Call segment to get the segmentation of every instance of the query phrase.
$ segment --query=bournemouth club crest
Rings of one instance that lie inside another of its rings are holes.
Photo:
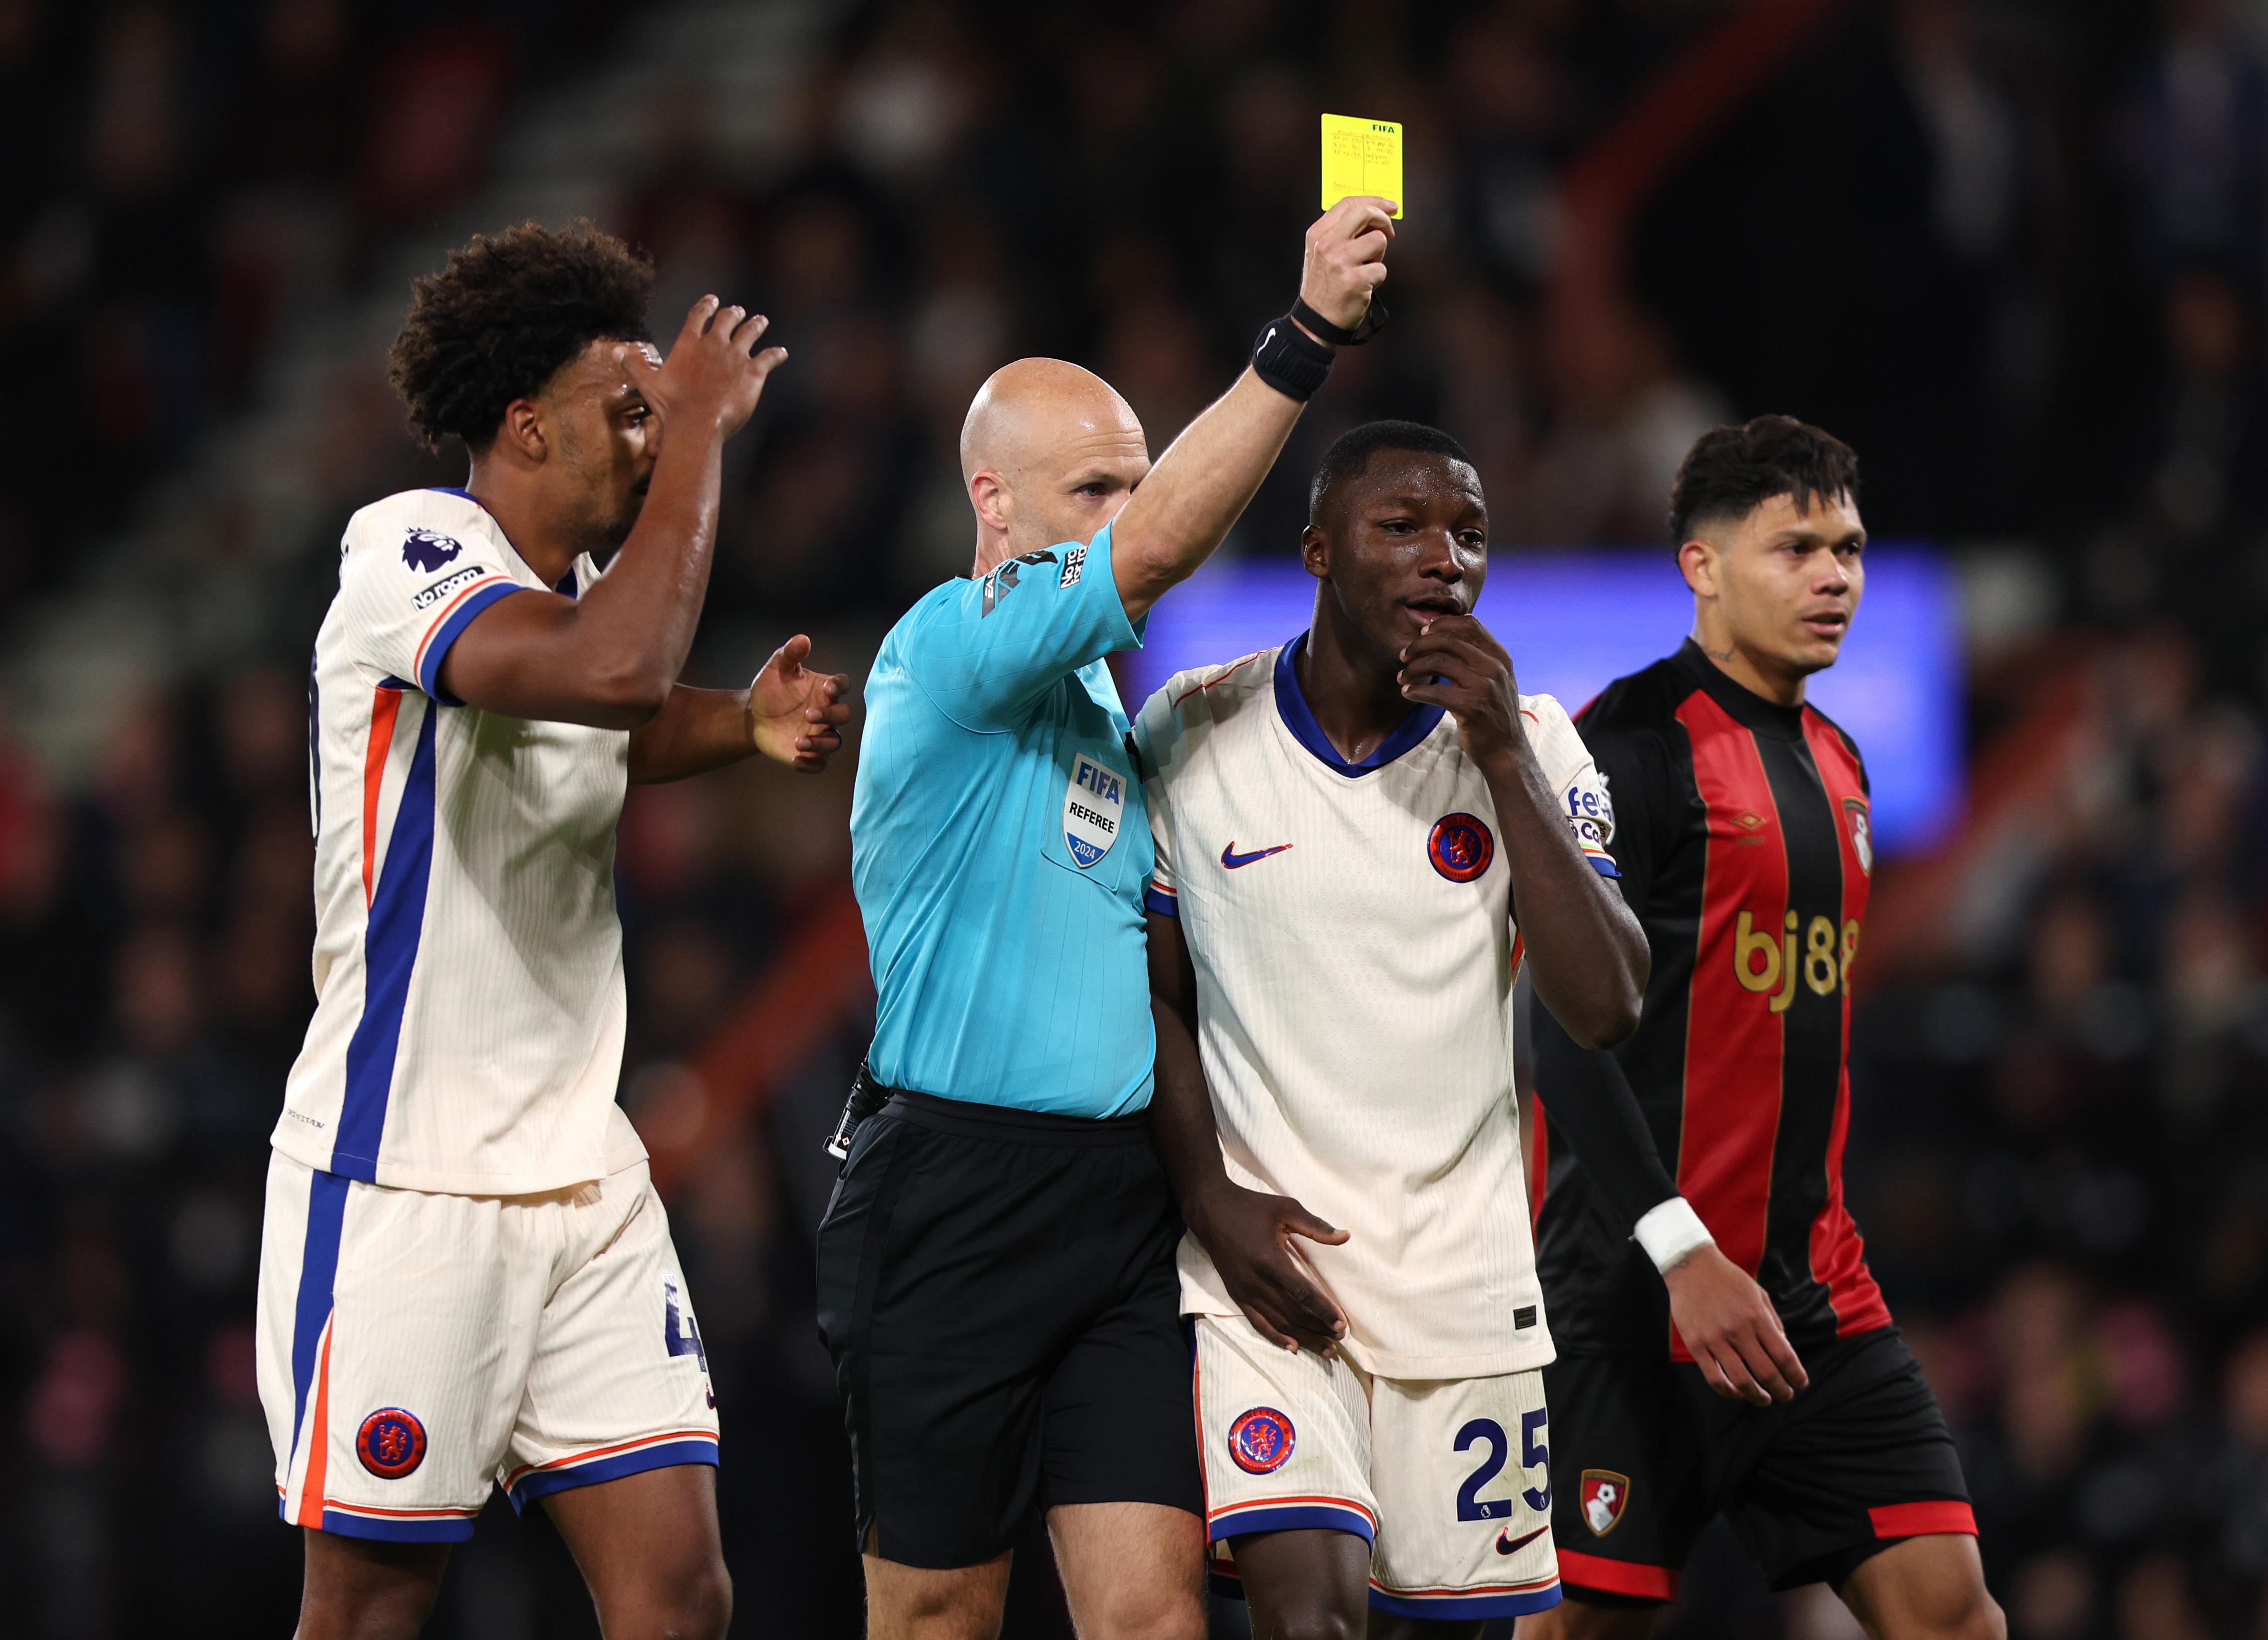
[[[1294,1426],[1287,1416],[1272,1408],[1256,1407],[1239,1416],[1230,1428],[1227,1443],[1231,1457],[1240,1468],[1252,1475],[1267,1475],[1280,1467],[1290,1457],[1297,1439]]]
[[[1428,858],[1438,873],[1455,884],[1470,882],[1484,875],[1492,860],[1494,845],[1491,833],[1484,822],[1470,813],[1453,813],[1438,820],[1432,828],[1427,844]]]
[[[361,1423],[355,1447],[362,1465],[373,1475],[388,1480],[405,1477],[419,1467],[427,1451],[427,1435],[421,1423],[413,1414],[398,1408],[385,1408],[372,1413]]]
[[[1587,1468],[1581,1473],[1580,1499],[1584,1521],[1594,1536],[1604,1536],[1619,1523],[1627,1503],[1630,1483],[1627,1477],[1616,1472]]]
[[[1845,798],[1843,805],[1851,832],[1853,849],[1863,871],[1870,877],[1873,857],[1870,818],[1867,805],[1859,798]]]

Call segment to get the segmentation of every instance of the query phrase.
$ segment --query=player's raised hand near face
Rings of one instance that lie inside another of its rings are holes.
[[[1373,293],[1388,276],[1384,258],[1395,230],[1390,211],[1395,202],[1354,195],[1337,202],[1307,229],[1300,297],[1329,321],[1350,331],[1357,327],[1368,311]]]
[[[616,350],[617,361],[666,430],[673,423],[713,427],[719,437],[731,437],[752,416],[770,371],[789,357],[784,347],[757,348],[770,324],[769,319],[710,295],[695,303],[666,358],[660,358],[651,346],[625,344]]]
[[[1289,1239],[1295,1235],[1325,1245],[1343,1245],[1349,1235],[1315,1217],[1292,1198],[1252,1190],[1223,1179],[1190,1207],[1191,1228],[1211,1257],[1228,1292],[1256,1329],[1277,1346],[1294,1351],[1303,1347],[1330,1357],[1347,1328],[1344,1314],[1292,1252]]]
[[[850,682],[847,675],[816,673],[804,665],[813,649],[810,638],[799,633],[771,654],[749,687],[746,721],[751,743],[767,757],[806,773],[823,770],[828,758],[842,747],[841,726],[848,722],[852,711],[845,698]]]
[[[1462,614],[1433,619],[1403,650],[1398,680],[1405,699],[1444,708],[1455,719],[1466,754],[1484,769],[1498,757],[1526,754],[1529,746],[1521,719],[1517,679],[1509,652],[1476,617]]]
[[[1711,1242],[1697,1247],[1665,1273],[1673,1322],[1712,1390],[1723,1398],[1745,1400],[1758,1407],[1789,1401],[1809,1380],[1770,1300],[1759,1285]]]
[[[1581,1046],[1596,1050],[1623,1040],[1638,1025],[1650,960],[1643,931],[1617,892],[1584,857],[1528,734],[1513,661],[1502,643],[1469,614],[1433,618],[1403,651],[1397,680],[1404,699],[1440,707],[1454,717],[1464,752],[1489,782],[1510,879],[1511,909],[1523,933],[1537,997]]]

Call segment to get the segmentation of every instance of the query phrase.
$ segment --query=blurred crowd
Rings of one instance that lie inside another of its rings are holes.
[[[233,0],[202,4],[0,0],[0,346],[26,384],[5,415],[7,457],[15,478],[0,496],[0,598],[18,598],[55,584],[73,557],[124,521],[136,497],[247,399],[287,311],[337,288],[388,236],[418,222],[479,178],[497,121],[512,92],[604,43],[612,9],[585,0],[356,4],[351,0]]]
[[[732,681],[796,625],[854,666],[911,597],[965,563],[972,539],[954,450],[968,394],[995,364],[1029,351],[1083,359],[1121,387],[1161,451],[1292,293],[1322,109],[1404,121],[1407,205],[1381,340],[1344,356],[1229,550],[1291,551],[1314,456],[1345,425],[1383,414],[1438,421],[1476,452],[1504,548],[1656,540],[1675,460],[1705,426],[1771,408],[1821,422],[1861,451],[1871,528],[2029,565],[2029,612],[1975,658],[1977,746],[2065,736],[2035,823],[1965,879],[1959,934],[1877,974],[1858,1020],[1851,1191],[1878,1271],[1962,1438],[1993,1581],[2023,1640],[2232,1640],[2268,1631],[2268,770],[2260,755],[2268,622],[2268,63],[2251,13],[2220,0],[2080,8],[2012,0],[1775,4],[1727,47],[1721,0],[1479,0],[1460,4],[1216,0],[1104,9],[915,2],[848,8],[761,165],[721,135],[735,123],[697,86],[660,96],[606,217],[657,259],[659,334],[706,290],[753,299],[794,355],[735,450],[697,681]],[[250,1333],[266,1136],[310,1005],[305,664],[346,512],[389,489],[462,476],[409,445],[373,355],[327,403],[322,526],[261,577],[269,617],[232,666],[157,687],[111,726],[85,771],[60,771],[0,732],[0,1607],[37,1636],[284,1630],[294,1603],[298,1544],[275,1519]],[[0,504],[0,598],[47,595],[271,375],[291,305],[335,298],[479,180],[527,86],[602,67],[619,36],[600,6],[252,0],[216,6],[0,0],[0,336],[19,367]],[[812,1327],[808,1239],[830,1180],[817,1147],[861,1042],[858,1021],[680,1181],[672,1203],[725,1409],[725,1511],[744,1613],[785,1633],[852,1633],[858,1600],[833,1391]],[[759,768],[634,796],[620,856],[634,1011],[625,1101],[653,1113],[846,861],[847,769],[809,782]],[[505,1640],[588,1624],[555,1540],[495,1507],[464,1554],[434,1632]],[[1816,1602],[1776,1608],[1712,1548],[1677,1634],[1844,1634]],[[1019,1595],[1015,1632],[1052,1633],[1043,1588]],[[191,533],[225,545],[225,511]]]
[[[2268,986],[2261,954],[2268,922],[2268,777],[2257,714],[2207,691],[2197,645],[2176,629],[2148,627],[2115,641],[2025,646],[1979,667],[2007,736],[1999,748],[2000,836],[1960,860],[1938,887],[1960,904],[1919,961],[1876,982],[1855,1023],[1850,1187],[1872,1261],[1961,1439],[1989,1568],[2017,1635],[2045,1640],[2195,1640],[2268,1633]]]

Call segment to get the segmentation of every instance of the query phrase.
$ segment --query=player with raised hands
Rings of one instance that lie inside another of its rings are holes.
[[[1432,428],[1390,421],[1355,428],[1330,447],[1314,478],[1302,555],[1318,585],[1312,626],[1280,648],[1176,677],[1145,707],[1138,728],[1158,861],[1147,901],[1159,1071],[1152,1122],[1190,1232],[1181,1247],[1182,1308],[1193,1317],[1197,1423],[1215,1569],[1240,1580],[1259,1635],[1476,1636],[1487,1620],[1543,1609],[1558,1600],[1548,1416],[1540,1370],[1553,1354],[1532,1254],[1513,1089],[1513,983],[1524,961],[1540,995],[1579,1040],[1603,1047],[1635,1025],[1646,969],[1643,935],[1610,883],[1613,813],[1594,765],[1557,701],[1520,693],[1511,656],[1472,613],[1487,570],[1488,516],[1477,474],[1456,442]]]
[[[540,1499],[578,1559],[608,1636],[722,1636],[731,1611],[714,1503],[718,1423],[698,1328],[638,1136],[615,1101],[626,1024],[622,942],[612,885],[615,836],[627,783],[674,779],[758,754],[814,771],[839,746],[846,679],[807,670],[808,639],[792,637],[743,691],[681,686],[714,550],[723,443],[747,420],[784,350],[762,347],[765,320],[704,297],[663,359],[644,338],[652,267],[607,235],[528,225],[473,241],[423,280],[392,354],[394,379],[428,443],[460,440],[472,455],[466,488],[409,491],[363,508],[347,524],[335,599],[316,639],[311,680],[317,1005],[272,1138],[259,1290],[259,1373],[284,1519],[306,1529],[301,1639],[414,1636],[434,1603],[448,1555],[499,1483],[518,1507]]]

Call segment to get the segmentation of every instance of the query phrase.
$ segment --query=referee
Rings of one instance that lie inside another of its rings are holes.
[[[1388,202],[1356,197],[1337,203],[1307,231],[1300,301],[1262,331],[1250,367],[1151,467],[1141,426],[1101,379],[1061,360],[1024,359],[998,371],[971,404],[960,452],[978,532],[972,574],[924,596],[886,637],[866,684],[867,721],[851,819],[854,870],[880,1000],[870,1068],[889,1100],[859,1125],[819,1238],[819,1317],[844,1398],[873,1640],[982,1640],[998,1633],[1014,1540],[1043,1511],[1082,1640],[1199,1640],[1204,1632],[1203,1504],[1174,1258],[1181,1225],[1145,1126],[1154,1059],[1142,905],[1153,854],[1126,717],[1104,658],[1140,645],[1147,611],[1211,554],[1256,491],[1334,355],[1366,320],[1393,229]]]

